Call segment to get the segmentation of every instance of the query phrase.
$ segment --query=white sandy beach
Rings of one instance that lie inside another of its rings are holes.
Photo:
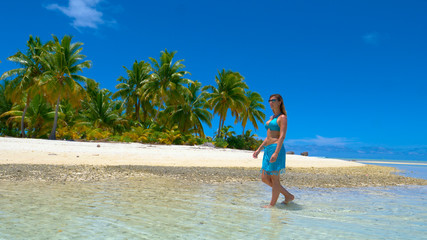
[[[203,167],[243,167],[247,168],[260,167],[262,159],[262,153],[257,160],[252,158],[252,151],[248,151],[228,149],[221,149],[202,146],[155,145],[135,143],[116,143],[63,141],[59,140],[26,139],[2,137],[0,139],[0,164],[42,164],[65,165],[135,165],[158,166]],[[364,164],[344,160],[312,157],[306,157],[298,155],[287,155],[287,167],[305,168],[340,167],[345,167],[364,166]]]

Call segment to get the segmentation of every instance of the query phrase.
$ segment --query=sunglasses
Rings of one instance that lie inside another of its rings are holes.
[[[276,99],[272,99],[268,100],[268,102],[276,102],[278,100]]]

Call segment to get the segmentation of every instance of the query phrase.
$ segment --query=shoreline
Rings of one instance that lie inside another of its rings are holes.
[[[155,176],[165,177],[182,181],[205,183],[260,181],[261,156],[257,159],[252,158],[252,151],[228,149],[223,149],[201,146],[153,145],[134,143],[76,142],[71,141],[10,138],[0,137],[0,181],[82,182],[89,182],[119,180],[135,180],[140,181]],[[325,187],[323,188],[413,185],[427,185],[427,180],[407,177],[396,174],[397,168],[370,165],[346,160],[312,157],[307,157],[296,155],[287,155],[286,173],[281,175],[282,185],[290,187]]]
[[[357,162],[367,164],[384,164],[401,165],[405,165],[422,166],[427,166],[427,163],[419,163],[412,161],[405,162],[399,161],[384,161],[366,160],[357,160]]]

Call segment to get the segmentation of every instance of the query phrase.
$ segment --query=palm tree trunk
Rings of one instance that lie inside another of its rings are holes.
[[[136,118],[138,122],[141,122],[139,111],[140,109],[140,99],[137,99],[137,100],[135,108],[136,114]]]
[[[58,114],[60,99],[60,95],[59,94],[57,101],[55,112],[53,127],[49,137],[49,140],[56,140],[56,130],[57,126]]]
[[[224,115],[224,119],[223,117],[221,128],[223,128],[225,123],[226,115]]]
[[[220,116],[219,126],[217,132],[217,137],[221,136],[220,135],[221,126],[222,116]]]
[[[24,121],[27,109],[28,109],[29,104],[30,100],[29,96],[27,96],[27,100],[26,103],[21,119],[21,137],[24,138],[25,138],[25,130]]]

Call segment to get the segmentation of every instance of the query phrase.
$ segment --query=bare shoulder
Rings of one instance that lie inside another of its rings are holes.
[[[277,118],[280,119],[285,119],[286,121],[287,117],[285,114],[282,114]]]
[[[278,119],[279,124],[286,123],[287,123],[287,116],[283,114],[279,116]]]

